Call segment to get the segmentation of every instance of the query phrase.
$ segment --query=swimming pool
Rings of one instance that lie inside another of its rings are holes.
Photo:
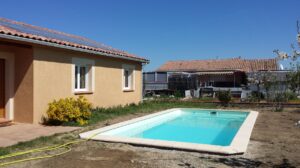
[[[253,111],[218,110],[216,109],[200,109],[176,108],[138,118],[117,124],[80,134],[80,138],[88,138],[92,136],[92,139],[97,140],[116,142],[120,142],[143,145],[161,147],[181,149],[201,151],[230,154],[245,152],[247,147],[254,124],[258,113]]]

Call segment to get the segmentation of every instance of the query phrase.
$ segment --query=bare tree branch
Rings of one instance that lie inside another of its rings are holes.
[[[299,57],[300,59],[300,51],[299,51],[295,48],[294,44],[291,44],[292,53],[290,54],[283,52],[277,49],[273,50],[273,53],[275,53],[279,59],[283,60],[285,59],[289,59],[289,58],[293,60],[291,61],[296,61]],[[298,43],[300,47],[300,23],[298,19],[297,22],[297,31],[298,35],[297,33]]]
[[[298,36],[300,33],[300,24],[298,19],[297,21],[297,30]]]
[[[298,19],[297,21],[297,31],[298,35],[297,33],[298,38],[297,36],[298,40],[297,38],[298,41],[299,48],[300,46],[300,24]]]

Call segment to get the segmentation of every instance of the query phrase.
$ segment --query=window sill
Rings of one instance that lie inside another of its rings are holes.
[[[123,89],[123,92],[134,92],[134,90],[132,89]]]
[[[93,94],[93,92],[91,91],[75,91],[74,94],[76,95],[89,94]]]

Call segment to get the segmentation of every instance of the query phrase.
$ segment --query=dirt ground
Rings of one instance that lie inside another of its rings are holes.
[[[72,146],[72,151],[62,156],[19,164],[12,166],[18,168],[25,167],[40,168],[44,167],[55,168],[65,168],[69,167],[78,168],[100,167],[109,168],[167,168],[187,168],[210,167],[272,167],[276,168],[283,167],[300,167],[300,128],[294,124],[300,119],[300,108],[286,109],[282,112],[271,112],[270,109],[262,108],[257,109],[251,108],[260,112],[253,131],[250,142],[248,146],[247,152],[242,155],[226,156],[193,152],[172,150],[133,146],[132,145],[116,143],[108,143],[96,141],[90,141]],[[121,121],[140,116],[141,115],[128,115],[130,116],[116,118],[116,119],[99,123],[98,127],[103,125],[116,123]]]

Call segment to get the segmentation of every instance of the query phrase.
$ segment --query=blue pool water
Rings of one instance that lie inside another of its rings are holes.
[[[123,137],[141,138],[150,139],[184,142],[205,144],[225,146],[229,145],[247,116],[248,112],[219,111],[213,110],[202,110],[184,109],[179,110],[158,116],[132,124],[111,130],[105,132],[100,134],[107,135],[111,135]]]

